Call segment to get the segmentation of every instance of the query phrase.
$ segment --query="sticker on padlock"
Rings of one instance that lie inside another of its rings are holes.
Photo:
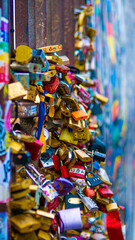
[[[55,188],[49,183],[48,184],[42,187],[43,196],[45,197],[48,202],[52,201],[54,199],[59,195]]]
[[[78,165],[74,165],[70,170],[69,173],[69,177],[80,178],[84,178],[85,177],[86,169],[82,166]]]
[[[39,49],[41,49],[45,52],[43,53],[51,53],[59,51],[63,50],[62,49],[62,45],[59,44],[57,45],[46,46]]]

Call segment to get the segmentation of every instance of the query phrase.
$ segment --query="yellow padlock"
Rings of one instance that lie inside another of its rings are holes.
[[[16,54],[15,58],[16,62],[20,63],[21,64],[25,64],[31,61],[32,57],[32,49],[29,47],[25,45],[21,45],[17,47],[16,50]]]
[[[32,216],[28,214],[21,214],[13,216],[11,218],[11,225],[20,233],[27,233],[32,232],[40,228],[41,223],[36,219]]]
[[[39,230],[38,235],[38,239],[41,240],[51,240],[51,236],[49,235],[50,234],[42,230]]]
[[[111,200],[111,203],[107,204],[106,207],[107,212],[109,212],[114,211],[118,209],[118,206],[116,202],[113,201],[115,200]]]

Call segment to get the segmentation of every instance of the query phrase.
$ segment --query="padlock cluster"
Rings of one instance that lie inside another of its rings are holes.
[[[101,212],[106,213],[117,210],[118,206],[113,199],[113,193],[110,188],[112,184],[104,168],[106,159],[106,152],[104,143],[99,138],[97,129],[98,125],[92,122],[92,117],[95,113],[97,105],[102,109],[109,99],[95,91],[96,87],[96,82],[81,75],[76,67],[70,66],[70,60],[65,56],[59,56],[58,51],[62,50],[62,45],[48,46],[38,49],[32,49],[27,46],[21,45],[16,48],[14,61],[11,62],[10,69],[10,83],[8,87],[9,98],[12,102],[11,120],[12,126],[10,136],[11,140],[12,166],[11,201],[11,216],[10,218],[12,229],[11,235],[13,239],[19,240],[23,239],[60,239],[64,238],[71,239],[108,239],[101,217]]]

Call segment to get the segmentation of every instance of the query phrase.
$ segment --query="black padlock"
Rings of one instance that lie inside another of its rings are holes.
[[[20,152],[17,154],[13,154],[13,162],[17,165],[26,165],[30,162],[31,158],[31,156],[29,152],[25,151],[24,152]]]

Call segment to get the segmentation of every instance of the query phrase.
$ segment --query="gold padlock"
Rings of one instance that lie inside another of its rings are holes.
[[[29,210],[35,207],[36,205],[35,201],[33,201],[29,199],[21,198],[23,199],[15,200],[11,201],[11,208],[19,209],[24,210]]]
[[[60,105],[62,100],[61,100],[60,96],[59,98],[57,98],[54,105],[55,109],[58,109]]]
[[[39,230],[38,235],[38,239],[41,240],[51,240],[51,235],[50,237],[49,233],[45,232],[46,231]]]
[[[90,162],[91,161],[91,157],[88,155],[83,151],[79,149],[74,151],[76,152],[76,153],[79,159],[83,162]]]
[[[114,211],[118,209],[118,206],[116,202],[113,201],[115,200],[111,200],[111,203],[107,204],[106,207],[107,212],[109,212]]]
[[[62,59],[60,57],[53,55],[46,55],[47,60],[54,63],[58,63],[61,64],[62,63]]]
[[[30,232],[32,233],[25,234],[21,234],[17,233],[15,234],[15,238],[13,239],[18,240],[38,240],[38,239],[35,232]]]
[[[79,103],[78,102],[74,97],[70,96],[62,96],[62,99],[68,104],[66,105],[70,105],[70,107],[71,107],[73,111],[79,110]]]
[[[23,190],[11,193],[11,197],[15,200],[15,199],[19,199],[27,196],[28,193],[29,195],[30,191],[29,189],[24,189],[26,190]]]
[[[19,153],[22,149],[23,147],[22,143],[14,141],[11,141],[10,146],[12,155],[13,154]]]
[[[66,144],[63,143],[59,148],[58,150],[58,154],[61,160],[64,160],[68,155],[68,149],[66,145]]]
[[[20,83],[22,82],[16,82],[8,84],[8,96],[9,100],[16,100],[25,96],[27,92],[24,88],[22,84]]]
[[[63,104],[61,105],[60,106],[60,110],[62,114],[66,117],[71,117],[71,113],[69,109],[65,106]]]
[[[12,193],[17,191],[22,190],[29,188],[29,187],[32,183],[32,180],[29,178],[25,179],[23,181],[15,183],[13,183],[10,185],[11,191]]]
[[[60,109],[58,109],[57,111],[56,109],[54,116],[54,120],[62,120],[63,118],[62,113]]]
[[[70,163],[69,163],[67,168],[68,168],[69,171],[75,164],[77,160],[77,153],[76,155],[75,151],[72,152],[74,152],[74,156]]]
[[[18,214],[20,215],[16,215],[12,217],[11,218],[11,225],[20,233],[27,233],[32,232],[40,228],[41,223],[36,219],[32,216],[28,214]]]
[[[69,127],[76,130],[77,132],[77,130],[81,130],[82,129],[81,120],[76,121],[71,117],[70,119],[69,117],[68,127]]]
[[[59,137],[59,140],[63,141],[76,145],[78,144],[78,140],[74,140],[73,133],[74,132],[69,132],[68,128],[64,128],[64,130],[63,128]]]
[[[36,99],[37,91],[37,87],[33,85],[29,85],[29,90],[27,92],[27,96],[23,98],[25,99],[33,101],[37,100]]]
[[[108,198],[102,197],[101,196],[97,190],[96,193],[96,201],[97,201],[105,205],[109,204],[109,202],[110,202]]]

